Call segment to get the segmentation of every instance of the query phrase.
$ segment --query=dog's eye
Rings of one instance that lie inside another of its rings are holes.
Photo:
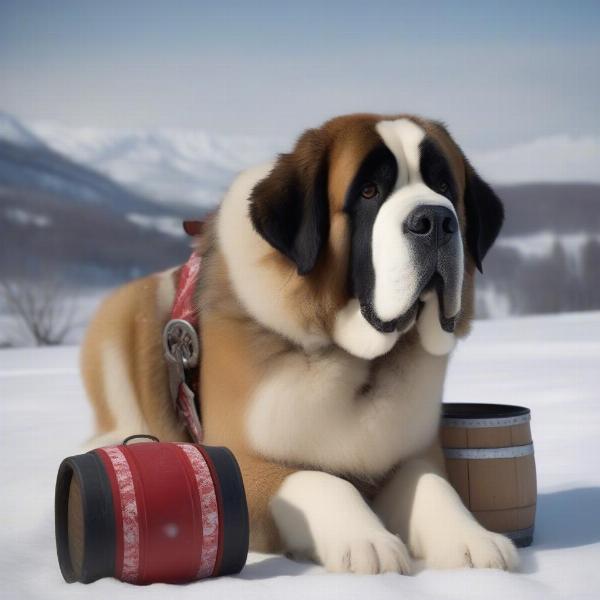
[[[438,189],[440,193],[444,194],[448,192],[449,188],[449,186],[447,182],[442,182],[438,185]]]
[[[377,185],[372,182],[368,182],[362,186],[361,191],[361,196],[364,198],[369,200],[375,198],[379,194],[379,190]]]

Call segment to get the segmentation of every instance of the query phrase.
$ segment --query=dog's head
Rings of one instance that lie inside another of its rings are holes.
[[[476,266],[480,270],[484,258],[498,234],[503,220],[503,206],[488,184],[479,177],[442,124],[411,116],[352,115],[333,119],[320,128],[304,132],[291,153],[280,155],[271,172],[254,186],[250,198],[250,217],[255,229],[321,298],[324,288],[336,288],[326,295],[329,301],[319,309],[325,322],[330,314],[330,331],[339,344],[353,353],[370,357],[386,351],[400,335],[414,324],[428,298],[437,297],[437,313],[441,331],[452,333],[460,319],[465,277],[470,278]],[[373,349],[361,350],[361,333],[368,329],[387,341]],[[362,324],[353,334],[342,330],[355,327],[358,318]]]

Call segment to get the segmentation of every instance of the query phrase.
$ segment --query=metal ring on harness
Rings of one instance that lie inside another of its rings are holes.
[[[197,333],[193,326],[186,320],[178,319],[172,319],[166,325],[163,331],[163,346],[166,358],[175,363],[182,362],[184,369],[191,369],[197,365],[199,356],[199,342]]]

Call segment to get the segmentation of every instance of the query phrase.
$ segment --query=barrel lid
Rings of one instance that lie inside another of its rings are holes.
[[[467,403],[443,403],[442,408],[442,420],[441,425],[445,428],[464,428],[468,429],[506,427],[514,426],[529,423],[530,419],[530,410],[525,407],[510,405]]]
[[[217,576],[239,573],[246,563],[249,544],[249,523],[247,503],[242,477],[238,464],[233,454],[228,448],[221,447],[201,446],[211,462],[219,478],[214,484],[219,486],[222,505],[223,544],[222,555]]]
[[[442,418],[467,419],[507,418],[528,415],[530,414],[530,409],[522,406],[498,404],[478,403],[442,403]]]
[[[59,467],[55,490],[55,531],[58,559],[61,572],[65,580],[70,583],[77,581],[84,583],[90,583],[100,578],[113,575],[115,566],[115,526],[112,494],[108,477],[100,459],[94,451],[89,453],[64,459]],[[76,569],[71,558],[69,546],[69,511],[70,489],[73,478],[77,480],[79,486],[83,513],[83,553],[81,570]]]

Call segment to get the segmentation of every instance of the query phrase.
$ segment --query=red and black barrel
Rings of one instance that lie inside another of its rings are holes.
[[[249,537],[248,512],[241,474],[235,456],[226,448],[187,443],[148,443],[127,443],[133,436],[120,445],[95,449],[88,453],[67,458],[61,463],[57,478],[55,498],[55,526],[58,560],[63,577],[68,582],[89,583],[109,575],[137,585],[158,582],[182,582],[209,577],[238,573],[246,562]]]

